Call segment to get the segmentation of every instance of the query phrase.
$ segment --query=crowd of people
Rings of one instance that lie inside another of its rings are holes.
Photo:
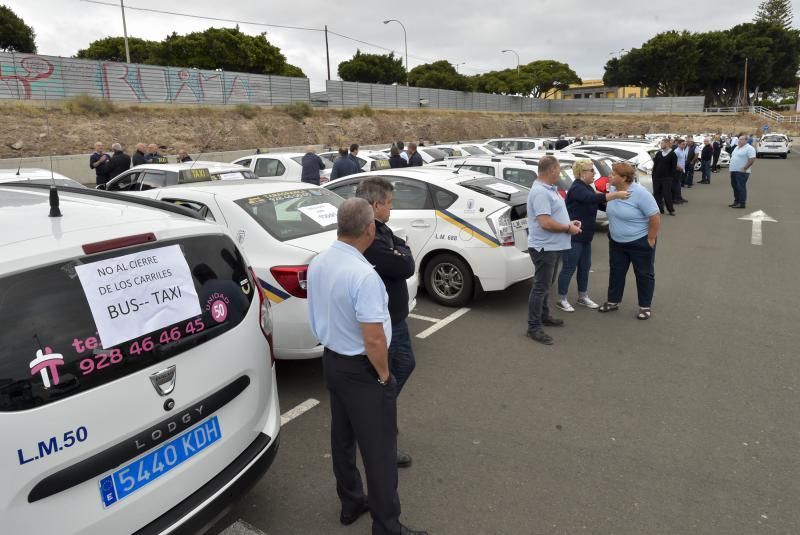
[[[111,145],[112,154],[105,152],[105,145],[101,142],[95,142],[94,151],[90,156],[89,164],[91,169],[95,171],[97,185],[104,184],[121,173],[135,166],[154,163],[161,164],[168,163],[168,158],[159,152],[161,148],[156,144],[137,143],[133,155],[127,154],[121,144],[116,142]],[[185,149],[180,149],[176,155],[176,160],[180,163],[193,161]]]

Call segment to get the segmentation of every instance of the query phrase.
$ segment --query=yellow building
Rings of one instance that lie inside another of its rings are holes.
[[[620,99],[625,98],[644,98],[647,94],[647,90],[643,88],[634,86],[616,87],[606,87],[601,79],[585,79],[582,84],[571,84],[569,89],[556,91],[545,98],[550,99],[571,99],[594,98]]]

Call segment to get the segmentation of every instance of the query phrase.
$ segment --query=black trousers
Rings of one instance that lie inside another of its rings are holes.
[[[632,263],[636,281],[639,306],[647,308],[651,306],[655,285],[655,273],[654,269],[655,253],[655,247],[651,248],[645,236],[631,242],[621,243],[615,241],[609,237],[609,258],[610,264],[608,294],[608,302],[618,303],[622,301],[628,269]]]
[[[397,385],[394,376],[385,387],[377,383],[377,375],[366,356],[344,356],[325,348],[323,356],[324,375],[330,395],[331,409],[331,449],[337,492],[342,504],[342,513],[347,514],[357,511],[366,498],[361,476],[356,464],[356,446],[360,450],[367,480],[369,509],[373,520],[372,535],[394,535],[400,533],[400,505],[398,493],[397,450],[397,414],[396,407]]]
[[[653,193],[660,211],[663,213],[665,204],[669,212],[674,212],[673,199],[673,177],[669,176],[670,177],[653,177]]]

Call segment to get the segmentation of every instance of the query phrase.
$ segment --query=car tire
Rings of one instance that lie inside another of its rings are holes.
[[[424,284],[427,292],[433,300],[442,305],[453,307],[461,307],[468,303],[472,298],[474,286],[473,272],[465,261],[452,254],[440,254],[428,260],[423,274]]]
[[[782,160],[783,159],[786,159],[788,154],[789,153],[785,153],[781,155]]]

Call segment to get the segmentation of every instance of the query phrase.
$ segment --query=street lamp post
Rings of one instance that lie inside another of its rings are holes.
[[[458,69],[460,65],[463,65],[467,63],[465,62],[462,62],[455,64],[455,69],[458,74]]]
[[[385,24],[392,22],[396,22],[401,25],[404,33],[405,55],[405,65],[407,76],[406,85],[409,86],[408,79],[408,75],[409,71],[408,66],[408,55],[407,38],[407,34],[406,29],[402,22],[398,20],[394,19],[390,19],[382,22]]]
[[[517,62],[517,75],[519,78],[519,74],[520,64],[519,55],[515,50],[511,49],[507,49],[500,51],[503,53],[511,52],[515,54]]]
[[[120,4],[122,13],[122,18],[124,38],[124,42],[126,57],[126,61],[129,65],[131,61],[130,58],[129,46],[128,39],[127,30],[125,17],[124,0],[120,0]]]

